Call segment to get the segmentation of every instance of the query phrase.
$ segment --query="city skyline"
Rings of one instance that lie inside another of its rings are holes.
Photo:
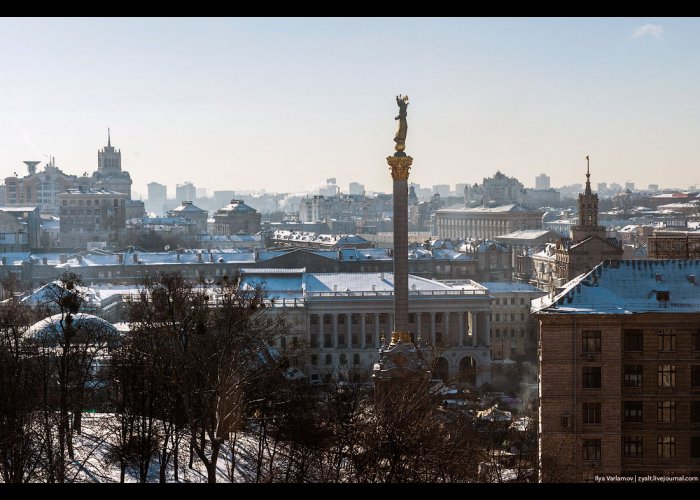
[[[698,183],[695,137],[700,131],[700,107],[692,99],[698,68],[698,20],[630,18],[602,19],[116,19],[12,19],[0,21],[0,56],[8,75],[0,85],[0,94],[6,114],[0,138],[3,177],[24,171],[22,161],[55,158],[57,167],[78,176],[97,167],[96,150],[105,146],[107,127],[112,128],[112,144],[123,152],[123,168],[131,173],[135,191],[145,196],[147,182],[163,182],[172,196],[176,184],[192,181],[199,188],[241,191],[302,192],[320,186],[326,177],[335,177],[343,192],[352,180],[364,184],[368,191],[391,191],[384,158],[392,149],[393,126],[384,117],[394,111],[393,95],[401,93],[411,96],[408,152],[417,159],[411,180],[423,186],[477,182],[499,170],[531,187],[537,174],[548,173],[553,187],[582,182],[585,155],[590,154],[593,181],[683,188]]]

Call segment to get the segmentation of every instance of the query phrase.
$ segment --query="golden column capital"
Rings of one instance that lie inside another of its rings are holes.
[[[393,181],[400,180],[408,180],[410,170],[413,160],[413,158],[409,156],[390,156],[386,158],[390,168]]]
[[[394,331],[391,340],[391,345],[394,345],[400,342],[405,343],[412,343],[410,333],[406,332],[402,332]]]

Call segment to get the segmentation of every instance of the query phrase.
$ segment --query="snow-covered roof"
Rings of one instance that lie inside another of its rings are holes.
[[[510,204],[493,207],[481,206],[472,208],[468,207],[454,208],[448,208],[437,210],[437,213],[502,213],[515,212],[538,213],[540,212],[537,210],[533,210],[518,204]]]
[[[684,313],[700,311],[700,288],[695,280],[700,274],[700,260],[622,260],[620,261],[606,261],[596,266],[593,270],[574,279],[565,285],[562,291],[553,297],[546,296],[532,301],[532,311],[542,314],[626,314],[649,313]]]
[[[305,287],[308,292],[336,292],[394,291],[394,278],[393,273],[307,273],[304,278]],[[452,287],[436,281],[408,275],[409,290],[425,291],[436,290],[448,290]]]
[[[524,230],[520,230],[505,234],[497,236],[496,239],[523,239],[527,240],[536,239],[551,233],[553,232],[551,230],[543,229],[528,229]]]
[[[99,340],[115,340],[121,337],[116,328],[109,322],[99,317],[83,313],[78,313],[72,316],[72,321],[71,325],[75,330],[78,336],[84,342],[93,342]],[[44,343],[48,345],[54,345],[60,342],[67,324],[65,315],[60,314],[55,314],[34,324],[24,333],[23,338]]]
[[[245,203],[242,200],[232,199],[230,203],[223,207],[218,210],[218,213],[232,212],[243,213],[252,213],[257,212],[256,210]]]
[[[196,215],[205,214],[208,212],[200,208],[195,205],[190,201],[183,201],[180,205],[171,210],[171,212],[176,212]]]
[[[482,282],[479,283],[489,289],[490,293],[514,293],[516,292],[521,293],[525,292],[534,293],[545,293],[543,290],[528,283],[514,282]]]

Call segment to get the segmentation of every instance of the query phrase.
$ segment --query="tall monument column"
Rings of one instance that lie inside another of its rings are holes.
[[[397,132],[394,137],[395,153],[387,159],[393,181],[393,214],[394,244],[393,248],[394,274],[394,322],[390,344],[383,341],[379,350],[380,360],[374,365],[373,376],[375,383],[375,394],[380,397],[387,394],[392,389],[412,381],[421,383],[431,378],[429,363],[431,356],[430,349],[424,346],[419,334],[414,345],[409,331],[408,312],[409,293],[408,278],[408,178],[413,159],[404,152],[407,128],[406,113],[409,97],[400,95],[395,98],[399,109]]]
[[[394,232],[393,236],[394,304],[394,320],[392,340],[394,344],[399,338],[404,342],[411,342],[408,330],[408,187],[408,177],[413,158],[402,152],[397,151],[394,156],[387,157],[387,161],[390,167],[393,183],[393,204]]]

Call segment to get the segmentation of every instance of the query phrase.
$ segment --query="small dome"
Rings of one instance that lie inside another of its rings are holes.
[[[116,328],[110,323],[103,319],[93,315],[82,313],[71,315],[73,321],[72,326],[76,334],[75,338],[77,342],[87,342],[92,343],[98,341],[112,341],[120,339],[120,334]],[[39,342],[43,344],[48,344],[55,345],[60,337],[62,341],[64,330],[65,322],[67,315],[56,314],[41,320],[30,327],[23,336],[25,340]]]

